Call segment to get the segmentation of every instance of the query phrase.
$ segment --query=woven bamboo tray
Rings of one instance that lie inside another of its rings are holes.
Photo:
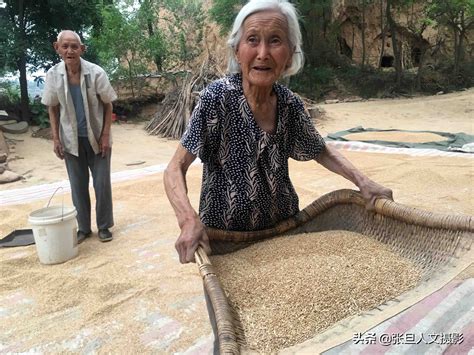
[[[354,332],[363,332],[407,308],[444,285],[472,262],[474,255],[472,248],[474,237],[474,216],[439,214],[410,207],[385,199],[376,200],[374,211],[366,211],[365,202],[360,193],[356,191],[344,189],[331,192],[321,197],[294,216],[280,223],[273,228],[254,232],[231,232],[207,228],[213,254],[226,254],[248,246],[260,240],[282,235],[333,230],[344,230],[356,232],[373,238],[389,246],[396,252],[412,261],[422,272],[422,281],[416,288],[407,292],[395,300],[379,307],[373,312],[339,322],[336,326],[305,343],[315,352],[321,352],[350,339]],[[214,268],[204,251],[200,247],[195,255],[205,289],[209,297],[216,320],[220,354],[236,354],[241,353],[235,327],[233,311],[229,305]],[[304,344],[282,351],[288,353],[294,353],[305,349]]]

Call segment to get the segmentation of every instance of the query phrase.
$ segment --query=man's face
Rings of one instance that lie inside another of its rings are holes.
[[[80,64],[80,58],[85,49],[85,46],[79,42],[76,36],[72,33],[67,32],[62,34],[59,41],[54,43],[54,47],[56,51],[61,57],[66,64]]]

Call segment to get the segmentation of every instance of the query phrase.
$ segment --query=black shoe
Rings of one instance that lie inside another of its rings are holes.
[[[98,234],[99,238],[100,241],[103,242],[111,241],[113,238],[112,233],[107,229],[101,229]]]
[[[77,240],[78,244],[81,244],[85,239],[90,237],[91,236],[91,232],[88,232],[88,233],[78,230],[77,233]]]

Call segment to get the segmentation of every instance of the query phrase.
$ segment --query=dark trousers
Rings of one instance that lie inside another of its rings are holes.
[[[66,166],[70,182],[73,203],[77,211],[77,215],[78,229],[86,233],[91,232],[91,202],[89,192],[89,168],[92,176],[96,200],[96,221],[98,229],[105,229],[114,226],[113,215],[112,195],[110,169],[111,155],[111,150],[104,159],[100,154],[95,154],[87,138],[85,137],[79,137],[79,157],[65,153],[65,158]]]

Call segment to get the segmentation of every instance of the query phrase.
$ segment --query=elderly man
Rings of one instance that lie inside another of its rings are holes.
[[[70,182],[73,202],[77,212],[78,229],[77,236],[79,243],[91,235],[91,204],[89,192],[89,169],[92,175],[96,201],[96,218],[99,239],[104,242],[112,240],[112,234],[109,229],[114,225],[110,174],[112,103],[117,97],[104,70],[100,67],[81,58],[85,50],[85,46],[76,32],[65,30],[60,32],[54,45],[54,49],[62,59],[60,63],[54,66],[47,72],[45,87],[41,103],[47,105],[53,135],[54,151],[57,157],[65,160],[67,170]]]

